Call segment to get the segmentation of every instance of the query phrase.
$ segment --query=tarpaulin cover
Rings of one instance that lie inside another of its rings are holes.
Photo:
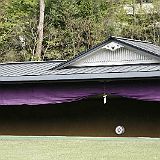
[[[99,86],[95,85],[97,86],[91,85],[93,86],[82,84],[75,85],[69,84],[71,85],[55,84],[42,84],[26,85],[28,84],[22,85],[20,85],[16,84],[18,85],[3,87],[5,86],[0,87],[0,105],[21,105],[25,104],[30,105],[49,104],[54,104],[59,103],[70,102],[86,98],[94,95],[101,94],[103,90],[102,91],[103,87]]]
[[[156,81],[151,82],[147,81],[146,83],[145,81],[143,82],[125,83],[118,83],[110,85],[107,85],[107,93],[109,93],[113,95],[116,95],[124,97],[131,98],[139,100],[150,101],[159,101],[160,103],[160,82]]]
[[[109,94],[121,96],[129,98],[132,98],[140,100],[151,101],[159,101],[160,103],[160,82],[156,81],[153,83],[146,81],[148,82],[120,83],[86,83],[80,83],[76,84],[72,83],[67,84],[67,85],[62,83],[56,84],[34,84],[26,85],[28,84],[6,85],[0,86],[0,105],[21,105],[25,104],[30,105],[51,104],[70,102],[86,98],[92,96],[99,95],[104,93]]]

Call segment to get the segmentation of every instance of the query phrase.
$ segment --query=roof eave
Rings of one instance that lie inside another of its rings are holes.
[[[97,81],[98,80],[111,80],[128,79],[144,79],[153,78],[160,79],[160,71],[156,71],[152,72],[133,72],[115,73],[97,74],[78,74],[72,75],[74,74],[66,75],[52,75],[34,76],[29,76],[11,77],[0,77],[0,83],[16,83],[20,82],[24,83],[29,82],[39,82],[48,81],[52,82],[59,81],[59,82],[63,81],[78,81],[82,80],[86,81],[93,80]]]

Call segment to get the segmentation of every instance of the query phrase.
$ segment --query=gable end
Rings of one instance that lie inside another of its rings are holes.
[[[134,64],[151,63],[157,63],[160,62],[156,59],[150,56],[142,54],[142,53],[135,52],[134,50],[130,50],[121,45],[116,48],[108,48],[108,44],[100,49],[81,59],[71,64],[70,66],[75,67],[92,66],[98,66],[113,65],[117,65]]]
[[[76,56],[72,59],[66,62],[55,67],[56,69],[60,69],[68,67],[74,67],[93,66],[99,66],[118,65],[133,64],[160,63],[160,47],[155,45],[148,42],[142,42],[144,41],[130,39],[118,37],[110,37],[109,39],[94,47],[85,52],[83,52]]]

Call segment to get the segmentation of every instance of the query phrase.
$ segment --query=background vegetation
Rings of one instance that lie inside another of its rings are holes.
[[[84,50],[88,49],[106,39],[111,35],[132,38],[150,41],[160,46],[160,0],[153,0],[153,6],[155,7],[150,10],[144,10],[141,4],[143,0],[135,1],[137,0],[45,0],[45,17],[43,30],[44,31],[41,56],[41,60],[52,59],[67,59],[72,57]],[[36,50],[38,39],[38,33],[37,28],[39,21],[39,0],[0,0],[0,62],[13,61],[22,61],[37,60]],[[132,9],[132,13],[128,13],[125,8],[126,5]],[[137,11],[136,7],[137,5],[141,5]]]

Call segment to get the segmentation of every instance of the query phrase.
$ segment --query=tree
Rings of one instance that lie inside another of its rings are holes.
[[[39,20],[39,24],[37,28],[38,28],[38,37],[37,42],[36,55],[38,58],[38,60],[41,60],[42,53],[42,49],[43,37],[44,21],[44,18],[45,14],[44,16],[45,12],[44,14],[45,10],[45,4],[44,0],[40,0],[40,7]]]
[[[37,38],[37,32],[36,32],[38,12],[38,5],[37,0],[13,0],[15,1],[9,0],[5,0],[7,1],[0,1],[0,6],[3,5],[1,8],[3,9],[3,13],[1,18],[0,27],[0,54],[1,54],[0,58],[0,62],[13,61],[27,61],[31,59],[32,59],[33,55],[35,55],[36,46]]]
[[[68,59],[74,56],[80,52],[88,49],[108,38],[111,35],[138,39],[150,41],[156,44],[160,45],[160,0],[154,0],[154,7],[150,13],[143,11],[143,5],[137,4],[137,0],[13,0],[0,0],[0,42],[0,62],[13,61],[43,60],[44,57],[51,59]],[[134,14],[127,14],[124,8],[125,5],[133,7]],[[140,6],[138,11],[136,6]]]

